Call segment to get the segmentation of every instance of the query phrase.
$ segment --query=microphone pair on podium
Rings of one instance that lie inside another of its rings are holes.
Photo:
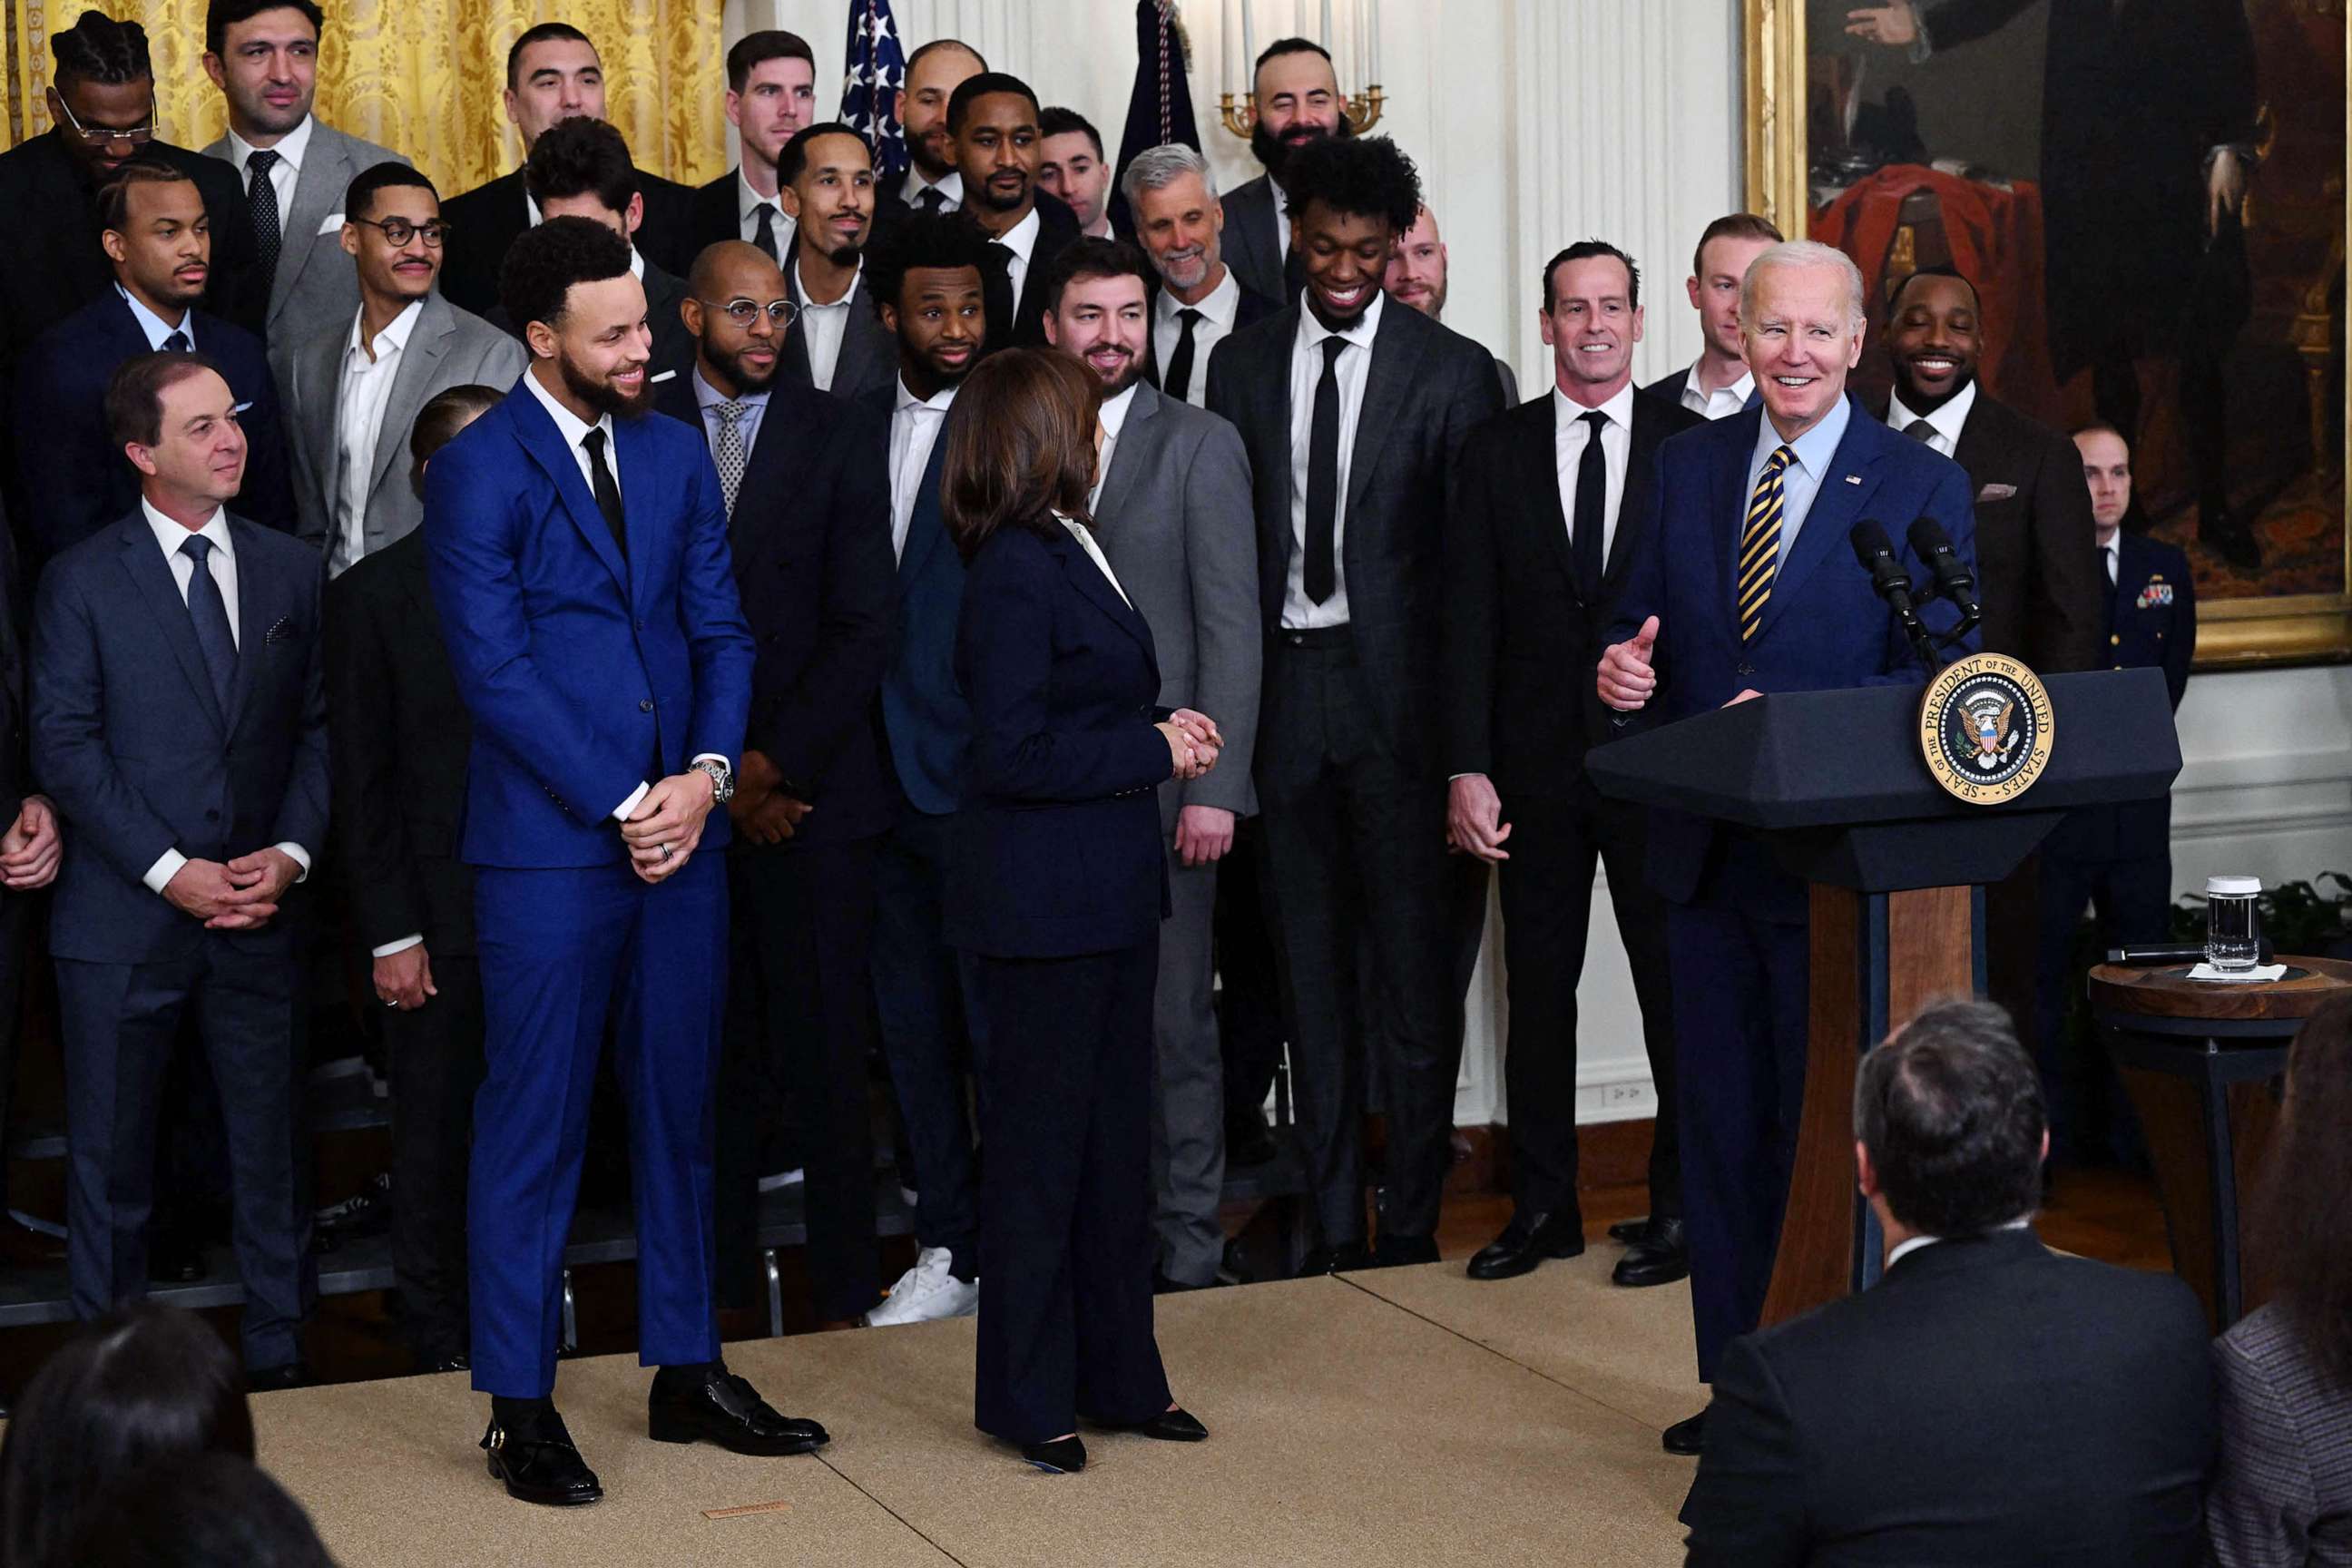
[[[1982,609],[1976,597],[1974,574],[1956,552],[1947,533],[1933,518],[1922,515],[1912,522],[1906,534],[1916,554],[1927,564],[1933,578],[1928,584],[1915,584],[1895,554],[1885,527],[1874,520],[1862,520],[1849,531],[1849,542],[1859,562],[1872,577],[1874,588],[1894,612],[1926,668],[1932,674],[1944,665],[1937,647],[1952,645],[1979,622]],[[1940,596],[1952,604],[1961,616],[1955,628],[1939,637],[1928,631],[1916,614],[1917,604]]]

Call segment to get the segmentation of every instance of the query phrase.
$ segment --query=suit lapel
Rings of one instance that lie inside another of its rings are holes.
[[[1761,411],[1748,411],[1722,421],[1722,426],[1736,426],[1738,434],[1726,440],[1715,464],[1709,516],[1722,520],[1717,544],[1722,602],[1729,625],[1736,629],[1740,624],[1738,602],[1738,556],[1748,501],[1746,470],[1759,434]]]
[[[1530,516],[1545,536],[1545,544],[1556,556],[1573,594],[1581,601],[1581,586],[1575,565],[1572,542],[1567,517],[1560,500],[1557,455],[1556,412],[1549,397],[1539,405],[1525,405],[1517,416],[1520,421],[1518,443],[1523,464],[1521,484],[1531,500]]]
[[[1639,550],[1646,515],[1644,510],[1658,437],[1661,432],[1643,406],[1648,400],[1637,393],[1633,405],[1626,471],[1622,479],[1618,522],[1603,565],[1602,599],[1612,598]]]
[[[682,495],[690,507],[693,492],[691,480],[683,486],[663,483],[663,476],[655,471],[656,458],[643,418],[614,419],[614,440],[620,461],[618,479],[630,547],[626,559],[627,596],[632,606],[643,601],[646,572],[667,542],[655,543],[661,523],[679,511],[674,503]]]
[[[185,602],[142,511],[135,510],[119,526],[122,564],[134,587],[147,603],[150,619],[160,630],[202,707],[226,739],[229,728],[211,681]],[[240,603],[247,602],[240,581]]]
[[[370,502],[408,449],[405,435],[432,391],[439,385],[439,365],[458,326],[453,309],[436,292],[427,295],[423,310],[396,363],[374,449],[367,496]]]
[[[1875,491],[1877,454],[1869,450],[1868,415],[1855,406],[1795,540],[1785,544],[1771,592],[1759,624],[1759,636],[1770,628],[1806,578],[1836,551],[1845,546],[1848,532]]]
[[[1345,519],[1356,518],[1390,430],[1412,384],[1425,348],[1410,323],[1402,323],[1403,307],[1391,311],[1384,305],[1381,327],[1376,333],[1362,396],[1349,471]]]
[[[528,387],[518,386],[510,395],[518,440],[550,479],[584,541],[627,595],[631,589],[629,573],[578,464],[553,421]],[[623,468],[630,467],[623,457]]]
[[[911,512],[898,573],[901,584],[914,580],[932,551],[943,542],[946,533],[939,507],[939,491],[946,442],[943,427],[933,441]]]
[[[1148,463],[1157,427],[1151,423],[1157,416],[1161,395],[1149,384],[1138,382],[1124,423],[1114,447],[1109,470],[1104,478],[1096,511],[1098,518],[1122,517],[1127,498],[1136,485],[1139,473]]]
[[[310,357],[305,369],[310,382],[300,412],[307,448],[314,457],[315,468],[325,493],[320,497],[331,529],[336,496],[340,493],[341,456],[335,416],[340,402],[340,378],[350,339],[348,324],[344,332],[323,332],[299,352]]]
[[[228,526],[236,551],[238,595],[237,641],[239,654],[224,728],[234,736],[257,677],[268,626],[275,623],[273,584],[265,580],[251,526],[231,516]]]
[[[299,170],[281,242],[281,251],[273,289],[273,319],[289,298],[313,253],[315,237],[322,222],[335,210],[355,172],[339,136],[314,120],[307,156]]]
[[[1066,575],[1081,595],[1137,641],[1151,668],[1151,684],[1156,690],[1159,684],[1156,654],[1148,625],[1077,541],[1070,535],[1066,526],[1058,525],[1061,534],[1048,545],[1060,561]]]

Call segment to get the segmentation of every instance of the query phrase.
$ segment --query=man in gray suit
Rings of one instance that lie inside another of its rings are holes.
[[[1165,783],[1159,791],[1172,912],[1162,930],[1154,1021],[1159,1078],[1152,1152],[1157,1191],[1160,1290],[1214,1285],[1225,1239],[1218,1215],[1224,1165],[1224,1101],[1220,1034],[1212,1005],[1212,927],[1218,863],[1233,847],[1236,819],[1255,810],[1250,773],[1259,698],[1263,634],[1256,618],[1257,563],[1249,469],[1238,433],[1223,419],[1164,395],[1144,380],[1150,264],[1131,243],[1085,237],[1066,247],[1044,275],[1047,342],[1086,363],[1104,386],[1102,459],[1091,508],[1114,573],[1151,629],[1162,676],[1161,705],[1194,708],[1213,717],[1224,735],[1228,765],[1195,781]]]
[[[244,186],[261,271],[270,279],[263,339],[269,343],[299,343],[327,326],[346,321],[359,302],[356,289],[340,257],[345,189],[358,174],[385,161],[407,163],[400,154],[327,127],[312,116],[322,15],[312,0],[213,0],[206,11],[205,68],[227,102],[229,130],[202,152],[234,166]]]
[[[404,163],[385,162],[361,174],[343,198],[337,271],[356,279],[357,306],[301,340],[281,341],[270,356],[289,426],[299,536],[324,552],[331,575],[407,534],[422,521],[422,502],[407,478],[408,433],[424,404],[442,390],[471,383],[509,388],[522,374],[528,355],[518,340],[445,300],[434,287],[444,258],[444,231],[436,192],[429,180]]]

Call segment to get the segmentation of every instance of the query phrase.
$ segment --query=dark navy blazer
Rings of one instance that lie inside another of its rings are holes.
[[[955,672],[958,621],[964,598],[965,565],[947,535],[940,507],[940,478],[947,442],[943,430],[932,445],[897,568],[896,622],[892,652],[881,691],[881,708],[888,752],[898,784],[916,811],[938,816],[957,811],[963,795],[962,767],[972,720]],[[887,421],[893,415],[897,378],[860,400]]]
[[[1058,524],[1051,537],[1013,523],[986,541],[968,567],[955,663],[972,716],[965,806],[956,819],[946,886],[947,935],[953,946],[998,957],[1059,957],[1120,950],[1149,941],[1166,910],[1166,877],[1156,786],[1173,773],[1167,742],[1154,727],[1160,679],[1150,629],[1076,540]]]
[[[2179,547],[2126,531],[2117,534],[2117,578],[2103,607],[2103,668],[2163,668],[2175,710],[2182,700],[2195,650],[2197,624],[2194,582],[2189,559]],[[2089,861],[2150,859],[2169,855],[2169,793],[2161,797],[2071,811],[2044,843],[2044,853],[2069,859]]]

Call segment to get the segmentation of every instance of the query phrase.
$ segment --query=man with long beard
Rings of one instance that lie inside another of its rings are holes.
[[[503,265],[499,291],[532,356],[515,391],[435,456],[427,479],[425,529],[428,572],[457,686],[475,723],[461,856],[474,867],[488,1075],[478,1098],[469,1200],[473,1387],[491,1395],[488,1468],[518,1500],[556,1505],[594,1502],[603,1493],[552,1405],[562,1268],[586,1140],[587,1106],[608,1016],[628,1119],[637,1230],[640,1361],[654,1367],[648,1436],[767,1456],[808,1452],[827,1439],[821,1426],[780,1416],[721,1362],[713,1299],[712,1096],[724,996],[728,900],[721,860],[695,850],[724,846],[733,768],[744,738],[755,653],[732,579],[719,478],[695,431],[648,417],[650,336],[627,241],[594,219],[557,216],[518,237]]]
[[[1320,140],[1351,136],[1330,56],[1323,47],[1303,37],[1286,37],[1270,44],[1256,60],[1253,98],[1256,115],[1251,137],[1252,152],[1268,173],[1236,187],[1223,201],[1227,221],[1226,259],[1244,289],[1287,304],[1297,298],[1304,277],[1289,248],[1290,230],[1282,198],[1289,161],[1298,148]]]

